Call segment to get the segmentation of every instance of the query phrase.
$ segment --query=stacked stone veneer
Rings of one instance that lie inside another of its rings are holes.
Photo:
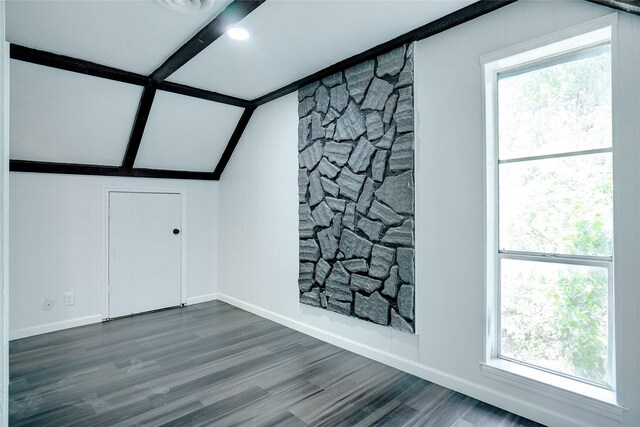
[[[414,149],[413,46],[407,45],[301,88],[298,93],[299,134],[298,138],[299,166],[299,222],[300,243],[299,290],[302,303],[360,318],[408,332],[414,332]]]

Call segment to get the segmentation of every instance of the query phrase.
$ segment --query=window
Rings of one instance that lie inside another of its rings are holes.
[[[613,183],[611,75],[611,29],[607,28],[485,64],[487,106],[488,284],[490,328],[489,357],[519,364],[606,388],[612,388],[613,368]]]

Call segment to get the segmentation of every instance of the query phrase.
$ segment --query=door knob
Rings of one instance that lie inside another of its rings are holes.
[[[173,230],[173,234],[176,235],[180,233],[180,230],[176,228],[174,229]]]

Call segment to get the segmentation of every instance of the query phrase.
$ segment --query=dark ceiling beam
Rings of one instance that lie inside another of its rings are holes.
[[[142,94],[129,140],[124,158],[123,157],[122,168],[129,169],[133,168],[143,135],[153,102],[155,96],[156,90],[152,85],[146,85]]]
[[[219,180],[235,149],[256,108],[252,106],[245,109],[219,161],[213,174],[215,180]]]
[[[10,44],[10,58],[39,65],[60,69],[121,82],[137,85],[145,85],[148,80],[147,76],[142,75],[99,64],[79,59],[44,51],[38,50],[15,44]]]
[[[176,83],[164,81],[156,85],[158,90],[170,92],[178,94],[202,99],[239,107],[246,108],[253,105],[250,101],[235,97],[218,93],[192,87]]]
[[[17,160],[10,160],[10,171],[15,172],[27,172],[61,174],[113,176],[153,178],[182,179],[205,180],[214,180],[213,173],[209,172],[177,171],[175,170],[151,169],[146,169],[140,168],[128,169],[116,166],[108,166],[77,164],[59,163]]]
[[[206,48],[217,39],[224,34],[229,27],[236,24],[262,4],[266,0],[234,0],[208,24],[203,28],[172,55],[157,69],[150,76],[153,81],[160,82],[164,80]]]
[[[432,36],[494,11],[515,2],[517,0],[483,0],[472,4],[404,34],[389,41],[327,67],[315,73],[296,81],[253,100],[254,104],[258,106],[266,103],[296,91],[305,85],[309,84],[367,60],[372,59],[383,53],[387,52],[408,43],[424,39]]]
[[[620,10],[633,14],[640,15],[640,0],[587,0],[587,1],[601,5]]]

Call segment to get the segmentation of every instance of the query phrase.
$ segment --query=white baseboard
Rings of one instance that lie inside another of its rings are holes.
[[[559,425],[569,427],[585,427],[585,423],[542,406],[534,405],[527,401],[518,398],[472,382],[440,370],[432,368],[392,354],[345,338],[309,325],[294,319],[280,315],[271,311],[224,294],[218,293],[217,299],[234,306],[331,344],[411,374],[495,406],[547,425]]]
[[[98,315],[94,315],[62,321],[31,327],[14,330],[9,332],[9,339],[12,340],[19,339],[42,334],[85,325],[102,322],[103,316],[99,314]]]
[[[196,304],[215,300],[217,299],[217,294],[215,293],[211,293],[213,294],[209,294],[195,297],[187,298],[186,303],[188,305]]]

